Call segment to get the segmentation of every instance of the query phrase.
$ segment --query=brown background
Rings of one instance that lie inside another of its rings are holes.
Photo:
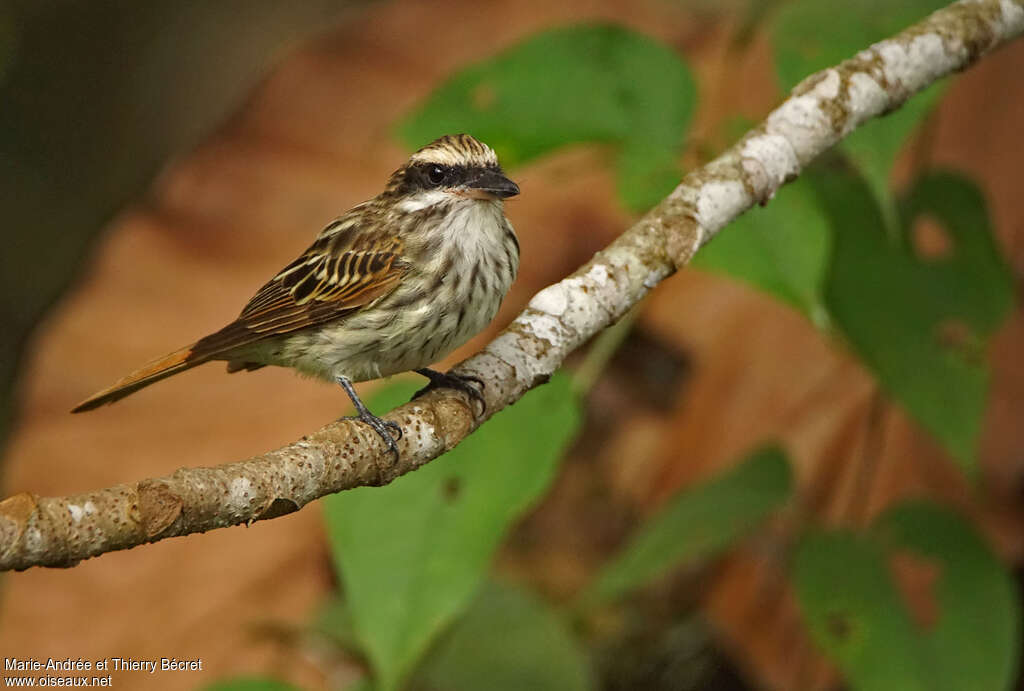
[[[500,49],[541,28],[582,20],[611,19],[657,37],[688,57],[699,79],[698,112],[685,163],[722,144],[721,122],[738,114],[759,120],[779,98],[767,43],[761,36],[741,51],[733,46],[737,20],[689,11],[676,3],[600,1],[485,3],[455,0],[427,4],[403,0],[351,11],[337,27],[286,53],[241,108],[196,149],[168,162],[149,192],[111,223],[83,276],[38,329],[22,373],[19,417],[5,453],[5,493],[66,494],[251,456],[292,440],[345,412],[342,392],[277,369],[227,377],[219,365],[203,367],[92,414],[68,416],[69,407],[135,366],[223,325],[266,278],[302,250],[324,222],[378,191],[384,179],[407,155],[392,134],[393,123],[455,68]],[[799,507],[831,524],[859,525],[900,496],[939,495],[974,515],[997,552],[1014,565],[1024,556],[1021,497],[1024,486],[1024,313],[1019,308],[995,339],[991,352],[994,374],[984,434],[980,491],[966,487],[935,443],[878,393],[872,377],[837,344],[827,342],[800,315],[742,285],[687,270],[659,287],[639,316],[642,332],[686,366],[677,388],[661,405],[632,406],[628,359],[612,370],[591,399],[591,415],[619,421],[600,445],[580,446],[549,499],[522,526],[500,562],[556,598],[574,592],[638,517],[650,512],[671,492],[728,466],[757,441],[780,437],[794,457],[800,491]],[[36,570],[5,576],[0,604],[0,650],[5,657],[202,657],[205,673],[115,676],[115,688],[184,688],[232,673],[271,672],[315,688],[324,678],[314,654],[281,642],[306,622],[333,586],[317,505],[287,517],[103,556],[68,570]],[[1018,293],[1024,271],[1024,205],[1021,190],[1024,43],[1017,42],[956,80],[904,170],[923,161],[968,171],[986,190],[1000,244],[1016,272]],[[534,292],[576,267],[630,223],[615,201],[609,150],[581,145],[514,172],[523,194],[508,210],[523,247],[523,270],[491,332],[512,318]],[[831,674],[805,639],[783,576],[786,521],[772,536],[747,544],[720,566],[698,595],[718,642],[748,679],[775,688],[819,687]],[[465,356],[486,341],[482,335],[456,355]]]

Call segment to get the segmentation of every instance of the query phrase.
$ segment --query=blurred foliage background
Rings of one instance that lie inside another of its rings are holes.
[[[565,371],[493,420],[453,452],[389,486],[348,491],[285,519],[101,557],[66,571],[5,575],[0,630],[5,656],[201,657],[202,675],[119,676],[114,682],[149,688],[434,690],[489,689],[1007,689],[1020,677],[1024,373],[1020,288],[1024,265],[1024,203],[1017,192],[1024,100],[1018,77],[1024,50],[1016,44],[855,133],[770,201],[725,229],[687,269],[567,363]],[[9,251],[2,253],[4,424],[11,422],[3,465],[5,490],[65,494],[263,452],[339,415],[343,396],[280,371],[233,378],[207,367],[94,415],[69,417],[70,405],[138,363],[218,326],[328,219],[374,193],[407,152],[446,132],[468,131],[492,145],[524,192],[508,209],[523,245],[523,272],[491,330],[456,355],[472,353],[540,288],[573,269],[771,108],[799,80],[920,19],[943,2],[678,2],[471,3],[464,1],[126,3],[50,0],[0,4],[0,167]],[[407,399],[416,383],[400,378],[374,387],[372,409],[385,410]]]

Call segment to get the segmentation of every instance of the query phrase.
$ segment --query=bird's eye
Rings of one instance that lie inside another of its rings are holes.
[[[439,185],[444,181],[447,175],[447,171],[441,166],[435,165],[430,168],[427,172],[427,177],[430,183],[434,185]]]

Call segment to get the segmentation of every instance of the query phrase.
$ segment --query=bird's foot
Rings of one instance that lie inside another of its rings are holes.
[[[380,437],[393,455],[396,463],[399,457],[399,451],[396,441],[401,439],[403,435],[403,431],[399,425],[393,421],[385,420],[375,415],[364,409],[360,414],[352,416],[346,416],[342,419],[358,420],[370,426]]]
[[[479,403],[481,417],[486,411],[486,402],[482,392],[485,386],[484,382],[478,377],[466,375],[460,375],[450,372],[444,373],[429,369],[423,368],[414,371],[419,374],[428,378],[430,383],[415,393],[412,398],[415,399],[436,388],[448,388],[463,392],[473,401]]]
[[[374,415],[369,411],[355,392],[350,381],[346,378],[338,376],[337,381],[343,387],[357,409],[358,414],[354,416],[347,416],[341,419],[358,420],[370,426],[381,438],[394,457],[396,463],[399,458],[399,451],[396,441],[402,438],[403,432],[400,426],[395,422],[383,419]]]

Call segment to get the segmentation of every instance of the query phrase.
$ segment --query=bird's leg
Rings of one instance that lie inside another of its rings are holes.
[[[481,407],[481,416],[486,412],[486,402],[482,392],[485,385],[481,378],[465,375],[458,375],[450,372],[442,373],[428,368],[416,369],[416,373],[426,377],[430,380],[429,384],[415,393],[412,398],[415,399],[436,388],[451,388],[466,393],[470,399],[479,403]]]
[[[402,429],[397,423],[383,419],[372,414],[363,403],[356,393],[350,380],[346,377],[339,375],[335,379],[347,393],[358,412],[358,415],[344,418],[349,419],[359,420],[370,426],[382,439],[397,461],[399,457],[399,451],[396,443],[396,439],[401,439],[403,435]]]

